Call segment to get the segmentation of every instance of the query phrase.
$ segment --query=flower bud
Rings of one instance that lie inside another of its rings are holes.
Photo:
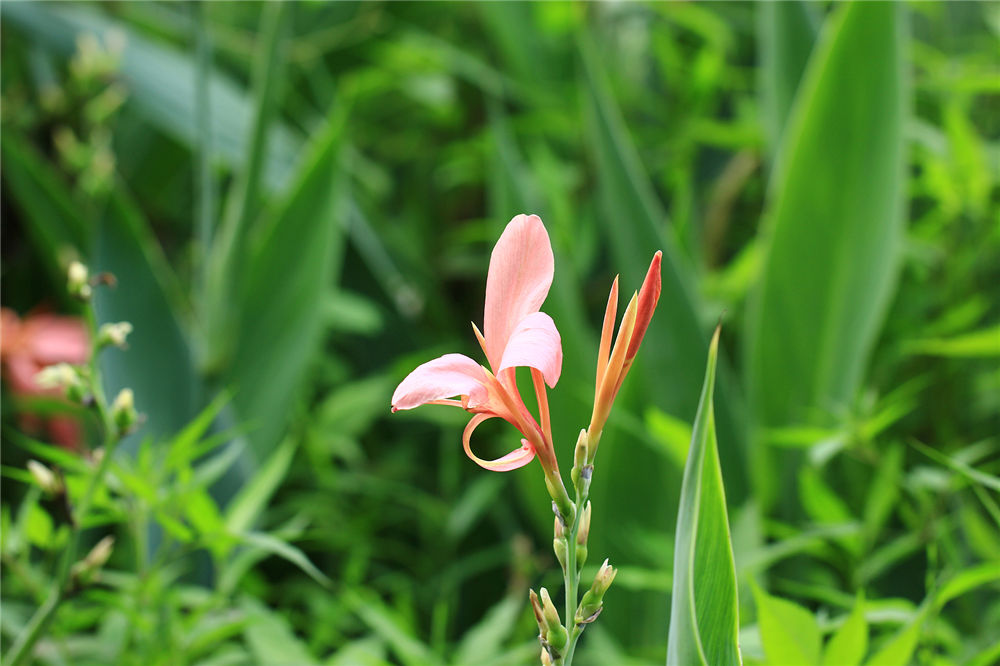
[[[603,597],[613,581],[617,570],[610,566],[606,559],[599,570],[590,589],[585,593],[574,618],[577,624],[585,624],[593,622],[603,609]]]
[[[541,651],[540,657],[540,661],[543,666],[552,666],[553,662],[550,654],[548,649],[543,647]]]
[[[101,326],[98,333],[98,347],[114,346],[122,349],[126,348],[126,339],[133,329],[131,322],[124,321],[115,323],[106,323]]]
[[[111,406],[111,416],[120,436],[127,434],[136,423],[139,418],[134,406],[134,396],[133,391],[129,388],[125,388],[120,391]]]
[[[546,588],[542,587],[540,591],[544,618],[546,626],[545,640],[555,651],[560,651],[565,647],[568,640],[568,632],[562,625],[557,611]]]
[[[49,496],[57,496],[63,493],[65,489],[63,483],[53,471],[44,465],[34,460],[28,460],[27,465],[28,470],[36,484]]]
[[[538,596],[533,589],[529,589],[529,600],[533,610],[537,624],[538,624],[541,636],[544,636],[546,629],[546,623],[543,611]]]
[[[110,535],[101,539],[83,559],[75,564],[72,569],[72,574],[75,579],[81,583],[88,583],[93,581],[96,577],[100,570],[108,560],[112,552],[115,539]]]
[[[574,452],[574,465],[571,471],[571,479],[574,486],[579,492],[581,488],[580,484],[582,469],[587,465],[588,451],[588,438],[586,429],[581,429]]]
[[[566,569],[568,556],[568,544],[565,537],[553,539],[553,550],[562,569],[565,573]]]
[[[92,289],[89,283],[89,275],[87,267],[78,261],[73,261],[70,265],[67,272],[67,289],[71,295],[82,300],[89,300],[92,294]]]
[[[52,389],[64,391],[67,397],[75,402],[82,402],[86,392],[86,386],[83,380],[83,368],[66,363],[58,363],[46,367],[35,374],[35,384],[42,389]]]
[[[591,502],[588,500],[580,517],[580,523],[578,527],[576,542],[577,542],[577,565],[578,571],[583,567],[586,561],[588,553],[588,548],[587,543],[589,535],[591,516]]]

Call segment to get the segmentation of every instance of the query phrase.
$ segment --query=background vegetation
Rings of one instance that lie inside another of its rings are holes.
[[[995,663],[1000,657],[1000,296],[998,11],[996,3],[516,3],[2,4],[2,303],[25,316],[34,308],[80,313],[65,291],[65,267],[74,256],[117,277],[118,287],[96,291],[97,319],[133,323],[128,350],[106,350],[100,359],[108,395],[130,386],[145,421],[114,460],[85,531],[86,542],[118,536],[100,580],[64,602],[35,652],[40,663],[531,664],[539,652],[526,587],[560,584],[549,542],[551,515],[537,468],[492,475],[472,465],[459,450],[463,414],[431,408],[389,416],[393,386],[416,364],[450,350],[474,353],[468,321],[480,321],[488,254],[503,225],[517,212],[540,213],[554,242],[557,278],[545,307],[562,331],[564,375],[550,398],[564,468],[589,408],[600,316],[613,275],[635,289],[655,249],[664,249],[664,296],[600,449],[590,550],[621,567],[604,614],[580,646],[580,663],[662,663],[666,650],[677,501],[712,328],[724,317],[715,411],[738,577],[742,656],[752,663]],[[85,452],[70,453],[24,433],[19,415],[70,408],[19,396],[3,391],[2,642],[8,647],[39,605],[70,530],[65,510],[30,482],[29,457],[61,469],[75,498],[92,470]],[[508,431],[482,427],[484,447],[503,452]]]

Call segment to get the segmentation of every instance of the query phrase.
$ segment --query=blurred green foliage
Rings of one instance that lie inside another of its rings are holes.
[[[713,326],[724,319],[715,402],[718,444],[739,586],[740,649],[746,662],[989,664],[1000,658],[1000,364],[1000,83],[997,54],[1000,14],[991,3],[333,3],[33,3],[2,4],[2,301],[23,314],[38,305],[73,313],[63,273],[73,256],[117,276],[118,287],[97,292],[100,320],[133,322],[130,350],[103,358],[109,394],[130,386],[146,420],[114,467],[93,540],[112,531],[119,540],[100,582],[66,603],[35,653],[41,663],[512,664],[538,659],[525,592],[530,583],[559,587],[547,541],[552,518],[537,469],[490,475],[471,464],[458,449],[462,414],[431,408],[388,416],[391,388],[415,365],[447,351],[474,353],[467,322],[480,320],[489,250],[506,221],[519,212],[538,212],[550,231],[556,258],[556,279],[545,307],[561,329],[564,373],[549,402],[564,468],[589,411],[600,318],[613,275],[637,289],[653,251],[664,250],[663,296],[636,365],[611,417],[594,478],[590,553],[608,555],[620,570],[603,615],[577,653],[582,664],[662,663],[666,649],[680,485]],[[82,460],[19,434],[17,414],[31,405],[3,391],[2,642],[9,644],[36,607],[67,527],[23,472],[28,456],[61,467],[73,494],[86,470]],[[483,447],[506,452],[510,433],[485,425]]]

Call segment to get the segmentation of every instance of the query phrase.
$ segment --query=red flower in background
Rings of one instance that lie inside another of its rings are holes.
[[[5,380],[16,396],[60,396],[59,390],[47,390],[39,387],[35,380],[37,373],[45,367],[58,363],[84,364],[90,357],[90,343],[85,324],[78,318],[41,312],[29,314],[23,320],[11,309],[1,308],[0,313],[0,362]],[[68,448],[77,449],[80,441],[80,424],[72,417],[52,417],[44,422],[51,440]],[[21,415],[21,426],[35,431],[43,421],[36,415],[26,413]]]

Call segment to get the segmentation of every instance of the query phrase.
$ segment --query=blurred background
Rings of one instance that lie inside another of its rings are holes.
[[[100,361],[109,395],[130,386],[145,421],[120,452],[93,536],[118,536],[101,582],[65,602],[36,651],[42,663],[516,664],[538,660],[527,586],[561,587],[550,545],[552,516],[537,466],[499,475],[476,467],[459,448],[467,414],[437,406],[389,415],[391,390],[417,364],[453,350],[480,358],[469,321],[481,323],[488,255],[508,219],[521,212],[540,214],[552,236],[557,276],[545,306],[563,335],[564,374],[550,397],[558,456],[568,469],[576,433],[589,419],[600,321],[614,275],[626,293],[639,286],[654,250],[664,250],[661,303],[603,439],[592,492],[591,569],[607,555],[620,570],[603,615],[582,640],[581,664],[662,663],[666,644],[678,494],[711,331],[721,317],[724,355],[714,404],[741,597],[742,647],[749,663],[764,660],[749,581],[808,609],[828,632],[864,593],[872,646],[884,645],[929,607],[908,659],[925,664],[992,663],[1000,630],[1000,286],[1000,4],[956,2],[872,3],[87,3],[9,2],[2,5],[3,607],[0,634],[8,645],[37,607],[69,528],[24,472],[27,458],[40,458],[71,473],[95,441],[87,418],[24,379],[52,361],[78,362],[81,306],[66,295],[66,266],[76,258],[118,280],[94,296],[98,321],[131,321],[129,349],[105,351]],[[482,451],[496,455],[513,448],[514,432],[491,421],[476,434]],[[984,573],[944,602],[928,601],[962,571]]]

